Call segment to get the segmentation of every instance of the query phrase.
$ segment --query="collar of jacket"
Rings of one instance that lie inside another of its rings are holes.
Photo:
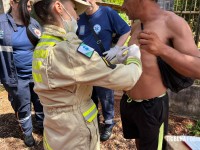
[[[17,31],[17,26],[12,16],[8,13],[7,12],[6,16],[12,27],[15,32]]]
[[[43,34],[46,34],[53,35],[53,36],[61,38],[63,40],[69,41],[71,42],[75,40],[79,40],[77,35],[75,35],[77,34],[72,32],[66,33],[66,32],[63,28],[53,25],[44,25],[44,29],[43,27],[44,31]]]

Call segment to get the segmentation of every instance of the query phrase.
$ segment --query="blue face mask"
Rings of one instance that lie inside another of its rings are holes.
[[[64,7],[63,4],[62,6],[66,13],[70,16],[71,20],[66,20],[61,17],[63,16],[60,16],[63,22],[63,25],[67,33],[68,32],[72,32],[76,33],[77,29],[78,29],[78,25],[76,19],[75,21],[74,17],[72,17]]]

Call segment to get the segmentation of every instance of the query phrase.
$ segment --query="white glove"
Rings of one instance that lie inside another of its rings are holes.
[[[127,59],[128,55],[124,55],[124,53],[129,49],[126,47],[121,47],[121,48],[116,55],[116,60],[117,58],[118,63],[125,63],[123,62]]]
[[[116,45],[115,47],[111,48],[109,48],[111,49],[103,53],[104,56],[105,54],[105,58],[109,61],[111,61],[116,55],[120,48],[120,47]]]
[[[128,47],[126,46],[122,46],[124,47],[120,47],[116,55],[116,57],[115,57],[110,61],[112,65],[113,64],[117,64],[122,63],[127,59],[128,55],[123,53],[127,52],[128,54]]]
[[[141,55],[140,48],[135,44],[134,44],[129,47],[128,48],[128,52],[127,56],[130,57],[128,56],[133,56],[138,58],[141,59]]]

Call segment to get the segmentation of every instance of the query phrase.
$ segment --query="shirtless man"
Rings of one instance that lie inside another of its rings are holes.
[[[173,13],[160,9],[159,5],[157,5],[156,0],[125,0],[122,6],[130,20],[140,19],[144,29],[142,32],[140,24],[134,32],[129,42],[129,45],[135,44],[139,44],[141,51],[141,57],[143,69],[143,72],[139,80],[133,88],[125,94],[123,95],[120,106],[124,137],[128,139],[136,139],[136,145],[139,150],[151,150],[162,149],[163,137],[167,134],[168,116],[168,96],[166,92],[166,88],[163,84],[155,55],[159,55],[177,71],[187,76],[194,77],[200,77],[200,70],[198,69],[200,64],[200,54],[193,39],[191,30],[185,20]]]

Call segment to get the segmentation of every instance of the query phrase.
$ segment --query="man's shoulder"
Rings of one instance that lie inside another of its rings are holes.
[[[100,8],[102,11],[109,12],[115,11],[115,10],[108,6],[100,6]]]
[[[165,18],[165,22],[167,33],[168,31],[168,35],[170,35],[172,39],[189,36],[189,35],[193,33],[191,33],[191,29],[189,25],[184,18],[181,17],[172,12],[168,12]]]
[[[165,18],[166,25],[169,27],[173,27],[172,28],[176,26],[180,26],[188,23],[184,20],[185,19],[181,17],[174,13],[175,12],[166,11]]]

